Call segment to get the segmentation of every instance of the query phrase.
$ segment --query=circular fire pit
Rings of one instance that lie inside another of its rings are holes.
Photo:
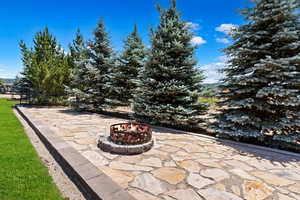
[[[123,123],[115,124],[111,125],[110,130],[110,136],[106,137],[101,137],[99,140],[98,146],[104,151],[121,154],[135,154],[142,153],[146,151],[150,150],[153,145],[154,141],[152,137],[152,130],[147,124],[143,124],[134,122],[130,122],[128,123]]]
[[[117,124],[111,125],[110,130],[110,140],[116,144],[125,145],[133,145],[142,144],[146,143],[150,141],[152,137],[152,133],[150,128],[149,126],[145,124],[131,123],[119,123],[121,124]]]

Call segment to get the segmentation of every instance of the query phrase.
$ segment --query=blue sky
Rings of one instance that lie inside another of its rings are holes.
[[[99,18],[103,16],[114,47],[119,52],[122,48],[122,42],[127,35],[131,32],[134,24],[138,24],[139,32],[147,46],[149,43],[149,29],[156,26],[158,22],[158,13],[155,7],[156,4],[160,4],[162,8],[168,8],[169,0],[87,0],[83,1],[75,0],[46,0],[42,1],[38,0],[27,0],[25,1],[13,0],[1,2],[0,13],[0,77],[5,78],[14,78],[22,69],[22,65],[20,52],[18,44],[19,40],[24,40],[28,45],[32,45],[32,40],[36,32],[47,26],[56,37],[65,50],[74,37],[77,28],[80,28],[85,38],[90,40],[94,28]],[[238,9],[250,6],[250,0],[215,0],[211,1],[201,0],[177,0],[178,9],[181,13],[184,20],[188,22],[194,30],[196,36],[193,41],[199,45],[196,54],[198,61],[198,66],[204,70],[207,77],[206,82],[215,82],[220,75],[215,71],[223,66],[226,57],[222,56],[221,49],[231,44],[225,36],[233,25],[239,25],[243,23],[243,17],[238,13]]]

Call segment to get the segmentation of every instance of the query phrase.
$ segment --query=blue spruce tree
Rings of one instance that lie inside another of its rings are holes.
[[[89,61],[88,50],[86,44],[82,35],[79,29],[78,28],[75,39],[73,40],[72,44],[69,45],[71,62],[73,67],[72,73],[72,81],[70,85],[67,89],[70,95],[76,98],[72,99],[71,104],[74,108],[79,109],[87,109],[90,104],[91,104],[90,101],[88,93],[89,93],[91,82],[90,84],[89,73]]]
[[[88,53],[90,61],[88,65],[89,70],[88,73],[89,82],[88,98],[94,109],[98,110],[102,110],[111,106],[109,100],[111,99],[110,94],[112,83],[111,85],[112,78],[111,74],[112,74],[115,67],[115,61],[113,49],[112,49],[108,35],[105,29],[104,21],[101,19],[98,24],[94,32],[94,40],[89,42],[89,49]]]
[[[266,142],[275,140],[292,144],[299,144],[300,140],[300,31],[299,14],[295,10],[299,5],[299,1],[281,0],[261,0],[256,2],[253,8],[243,10],[242,13],[249,22],[245,25],[240,26],[233,34],[234,43],[229,47],[225,51],[231,59],[224,71],[226,77],[221,88],[220,98],[224,100],[221,104],[224,108],[222,113],[219,117],[217,125],[217,132],[220,137],[230,137],[239,140],[258,140]]]
[[[133,31],[127,38],[124,42],[124,49],[121,55],[118,59],[115,68],[111,74],[111,85],[109,88],[111,89],[109,97],[110,97],[109,104],[112,106],[129,106],[133,99],[133,95],[136,91],[139,71],[141,70],[144,65],[146,56],[147,53],[140,37],[138,34],[137,26],[135,25]]]
[[[152,46],[151,51],[146,63],[139,76],[139,83],[133,106],[135,120],[144,121],[157,124],[176,125],[196,125],[200,120],[199,115],[206,111],[206,106],[198,101],[202,86],[203,77],[202,72],[195,68],[197,61],[193,57],[196,48],[191,44],[192,35],[186,26],[186,22],[182,21],[180,15],[176,9],[176,1],[173,0],[170,8],[166,10],[159,9],[160,15],[160,22],[156,30],[152,31]]]

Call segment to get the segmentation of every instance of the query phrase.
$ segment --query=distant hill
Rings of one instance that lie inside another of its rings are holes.
[[[10,79],[0,78],[2,80],[6,83],[12,83],[16,80],[14,79]]]
[[[206,83],[202,84],[206,87],[210,87],[209,86],[213,87],[217,87],[221,84],[219,83]]]

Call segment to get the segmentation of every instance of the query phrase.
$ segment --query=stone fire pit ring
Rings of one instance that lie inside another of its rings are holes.
[[[106,152],[108,152],[116,154],[127,155],[131,155],[140,154],[145,152],[151,149],[154,144],[154,140],[153,136],[152,139],[148,142],[143,144],[133,145],[120,145],[116,144],[111,141],[109,136],[107,137],[100,137],[98,144],[98,147],[102,150]]]

